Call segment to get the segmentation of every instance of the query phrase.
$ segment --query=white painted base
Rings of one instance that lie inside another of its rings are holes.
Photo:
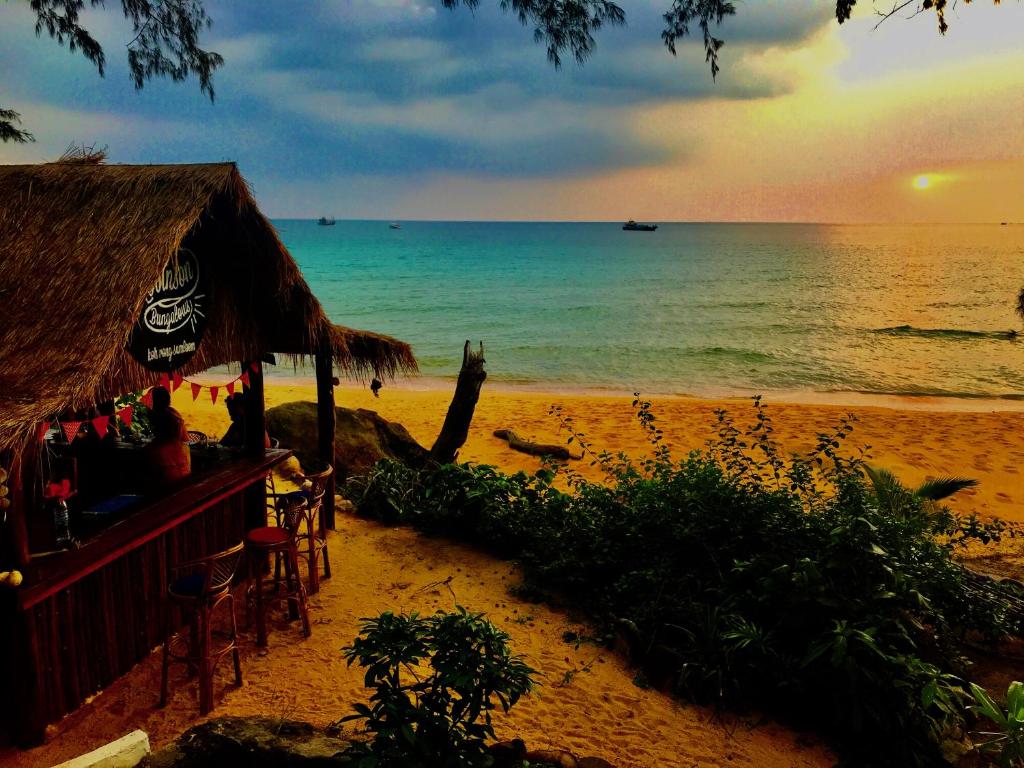
[[[53,768],[134,768],[146,756],[151,753],[148,735],[140,730],[136,730],[117,740],[86,754],[60,764]]]

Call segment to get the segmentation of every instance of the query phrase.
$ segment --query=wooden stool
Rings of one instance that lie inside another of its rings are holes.
[[[268,599],[271,603],[283,599],[288,601],[290,617],[301,619],[304,637],[310,637],[311,631],[306,601],[306,591],[298,571],[298,551],[295,536],[305,515],[306,502],[302,497],[286,495],[277,500],[276,510],[278,525],[255,528],[248,532],[245,543],[249,564],[249,585],[247,589],[247,597],[255,606],[257,629],[257,646],[265,647],[267,643],[266,614]],[[275,559],[274,576],[268,580],[264,578],[263,573],[270,555]],[[284,569],[284,579],[280,578],[282,565]]]
[[[325,469],[317,473],[301,475],[297,480],[303,484],[310,484],[292,494],[302,497],[306,504],[301,527],[297,533],[298,546],[298,554],[306,559],[308,570],[309,594],[316,594],[319,590],[320,575],[319,560],[323,562],[323,579],[331,578],[331,569],[327,544],[327,531],[322,512],[323,499],[334,470],[328,463]]]
[[[198,670],[200,715],[206,715],[213,707],[213,672],[218,661],[229,652],[233,655],[236,686],[242,684],[240,660],[237,642],[237,628],[231,584],[243,555],[244,545],[240,543],[228,550],[172,567],[167,592],[169,600],[166,610],[165,637],[163,651],[160,702],[161,707],[166,706],[170,663],[187,663],[191,675]],[[213,649],[212,617],[216,607],[226,600],[230,617],[230,630],[222,647]],[[188,616],[189,633],[187,638],[175,630],[172,609],[176,604]],[[185,644],[184,653],[171,652],[171,646],[179,641]]]

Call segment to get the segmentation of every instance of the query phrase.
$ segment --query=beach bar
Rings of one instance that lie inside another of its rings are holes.
[[[267,446],[263,391],[264,366],[271,361],[315,360],[318,396],[319,458],[334,465],[334,374],[386,376],[416,367],[409,346],[388,337],[331,324],[234,164],[127,166],[80,160],[37,165],[0,166],[0,500],[0,570],[19,574],[0,585],[0,731],[24,747],[42,742],[47,724],[78,708],[90,696],[118,678],[163,643],[168,571],[174,565],[240,543],[247,530],[266,524],[266,477],[290,452]],[[192,446],[189,473],[157,484],[147,477],[147,441],[130,435],[132,420],[145,413],[138,400],[159,385],[175,399],[243,394],[244,435],[235,447]],[[221,391],[189,384],[189,376],[228,365],[230,374]],[[333,528],[333,489],[327,489],[323,513]]]

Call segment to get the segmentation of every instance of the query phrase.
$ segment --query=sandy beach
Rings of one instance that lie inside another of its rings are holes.
[[[514,566],[461,545],[343,515],[330,543],[336,574],[312,600],[313,637],[301,642],[295,625],[274,624],[268,652],[259,652],[247,641],[242,659],[246,682],[240,690],[227,686],[228,672],[219,670],[214,716],[256,714],[306,720],[322,726],[348,713],[351,704],[364,698],[360,671],[346,668],[339,649],[356,635],[360,618],[384,610],[431,611],[459,604],[485,613],[512,635],[515,649],[542,673],[543,687],[497,724],[500,738],[520,737],[536,747],[556,746],[605,758],[620,768],[647,768],[654,765],[783,767],[832,765],[834,758],[818,739],[757,718],[725,716],[634,685],[635,672],[612,652],[586,643],[577,648],[563,640],[564,632],[585,630],[580,618],[546,606],[530,604],[508,593],[518,578]],[[955,474],[978,478],[980,486],[956,498],[957,510],[1024,522],[1024,491],[1018,471],[1024,459],[1024,412],[910,410],[868,405],[780,404],[767,400],[780,439],[788,451],[808,450],[812,436],[849,411],[859,420],[850,447],[870,443],[873,460],[912,484],[937,475]],[[641,454],[647,446],[631,415],[631,395],[563,394],[505,390],[485,385],[462,460],[490,463],[507,470],[538,468],[539,461],[511,450],[491,432],[503,426],[540,441],[565,441],[549,406],[559,404],[596,448]],[[160,657],[156,653],[49,731],[49,744],[28,752],[0,752],[0,763],[16,768],[51,765],[141,727],[158,749],[198,720],[194,689],[179,673],[172,681],[172,700],[165,710],[156,709]],[[378,399],[365,389],[346,385],[337,390],[338,405],[371,409],[406,426],[419,441],[429,445],[443,420],[451,389],[387,386]],[[750,405],[744,400],[713,401],[664,396],[656,399],[656,412],[671,447],[680,453],[699,447],[713,435],[713,410],[726,406],[741,422]],[[200,403],[178,393],[174,400],[191,427],[219,436],[228,424],[222,403],[210,404],[204,391]],[[269,383],[267,406],[316,397],[310,382]],[[584,461],[579,470],[594,473]]]
[[[769,395],[763,400],[774,420],[777,438],[788,452],[808,452],[819,432],[827,431],[847,413],[858,418],[847,447],[852,451],[867,444],[871,464],[889,469],[910,486],[936,476],[963,476],[977,479],[980,485],[956,495],[950,506],[957,511],[1024,523],[1024,403],[1005,401],[850,396],[851,405],[834,402],[778,402]],[[492,434],[495,429],[511,428],[524,438],[541,442],[565,443],[567,436],[549,410],[557,404],[596,449],[641,456],[649,447],[635,420],[631,394],[564,393],[502,388],[485,382],[467,443],[460,454],[460,460],[494,465],[506,471],[538,469],[540,460],[512,450]],[[403,424],[418,441],[429,447],[441,427],[454,385],[433,381],[428,388],[416,380],[385,386],[376,399],[366,387],[345,384],[336,390],[336,405],[374,410],[386,418]],[[663,395],[650,397],[667,443],[680,457],[714,437],[715,409],[727,408],[741,426],[753,415],[749,398],[713,400]],[[191,427],[213,435],[223,434],[229,422],[223,404],[212,405],[205,390],[195,403],[185,387],[173,399]],[[269,379],[266,391],[267,408],[295,400],[316,401],[313,383],[296,379],[281,384]],[[599,471],[585,462],[574,462],[574,469],[599,480]]]

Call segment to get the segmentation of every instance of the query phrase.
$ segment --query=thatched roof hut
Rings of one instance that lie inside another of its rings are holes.
[[[249,188],[233,163],[141,166],[62,162],[40,165],[0,166],[0,393],[0,449],[11,447],[31,436],[34,424],[64,409],[82,407],[154,384],[155,377],[126,352],[126,344],[145,299],[182,243],[201,242],[217,289],[201,346],[181,371],[185,375],[234,361],[255,359],[264,352],[308,356],[330,344],[335,364],[346,373],[385,375],[416,369],[410,346],[389,337],[331,325],[269,221],[259,212]]]

